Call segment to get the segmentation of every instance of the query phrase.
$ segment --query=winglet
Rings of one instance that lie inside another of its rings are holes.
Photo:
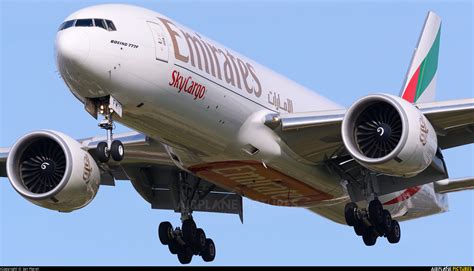
[[[441,23],[441,18],[435,13],[430,11],[428,14],[410,65],[400,96],[404,99],[412,103],[423,102],[431,102],[435,100],[436,82],[440,41]]]

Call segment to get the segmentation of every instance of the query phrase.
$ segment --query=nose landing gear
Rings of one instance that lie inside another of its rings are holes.
[[[97,157],[99,161],[104,163],[109,161],[110,157],[116,161],[121,161],[124,156],[124,148],[122,142],[118,140],[113,140],[113,134],[114,124],[112,116],[114,112],[112,108],[110,108],[108,104],[101,104],[100,107],[100,114],[104,115],[104,119],[100,122],[98,126],[102,129],[106,130],[107,136],[107,142],[101,142],[97,145],[96,152]]]
[[[398,243],[401,236],[400,224],[395,220],[393,220],[388,210],[383,209],[383,205],[376,197],[374,200],[370,201],[367,209],[358,208],[358,206],[353,202],[347,203],[345,207],[345,217],[347,225],[354,227],[354,231],[358,236],[362,236],[364,243],[368,246],[372,246],[375,244],[378,237],[386,237],[389,243]]]

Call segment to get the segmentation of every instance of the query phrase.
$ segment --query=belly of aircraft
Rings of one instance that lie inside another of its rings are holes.
[[[248,198],[271,205],[286,206],[309,206],[324,200],[334,199],[334,196],[319,190],[281,172],[263,164],[255,161],[222,161],[218,162],[201,164],[190,167],[189,170],[198,176],[219,184]]]

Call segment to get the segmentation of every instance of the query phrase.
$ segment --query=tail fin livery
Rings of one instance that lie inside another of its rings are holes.
[[[427,17],[410,65],[401,93],[402,98],[412,103],[425,102],[431,102],[435,100],[436,84],[440,41],[441,23],[441,18],[435,13],[430,11]]]

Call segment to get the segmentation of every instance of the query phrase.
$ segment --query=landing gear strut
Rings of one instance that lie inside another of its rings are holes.
[[[122,142],[118,140],[113,140],[113,134],[114,124],[112,116],[114,112],[112,108],[110,108],[108,104],[100,104],[100,114],[104,115],[104,119],[100,122],[98,126],[102,129],[106,130],[107,136],[107,142],[101,142],[97,145],[96,152],[97,157],[100,162],[108,162],[111,156],[113,160],[117,161],[121,161],[124,156],[124,148]]]
[[[212,239],[206,237],[204,230],[200,228],[198,228],[192,216],[193,208],[193,200],[198,193],[196,192],[199,185],[199,181],[193,186],[186,182],[186,173],[182,172],[181,171],[179,180],[180,206],[182,226],[174,228],[170,222],[164,222],[160,223],[158,230],[159,239],[163,245],[167,245],[171,254],[176,254],[181,264],[188,264],[191,262],[193,255],[200,255],[205,262],[210,262],[214,260],[216,253],[215,245]]]
[[[366,246],[372,246],[375,244],[378,237],[386,237],[390,243],[398,243],[401,236],[401,232],[399,224],[396,220],[393,220],[388,210],[383,209],[383,204],[376,198],[370,201],[367,209],[361,209],[353,202],[347,203],[345,207],[345,217],[347,225],[354,227],[354,231],[359,236],[361,236]]]

